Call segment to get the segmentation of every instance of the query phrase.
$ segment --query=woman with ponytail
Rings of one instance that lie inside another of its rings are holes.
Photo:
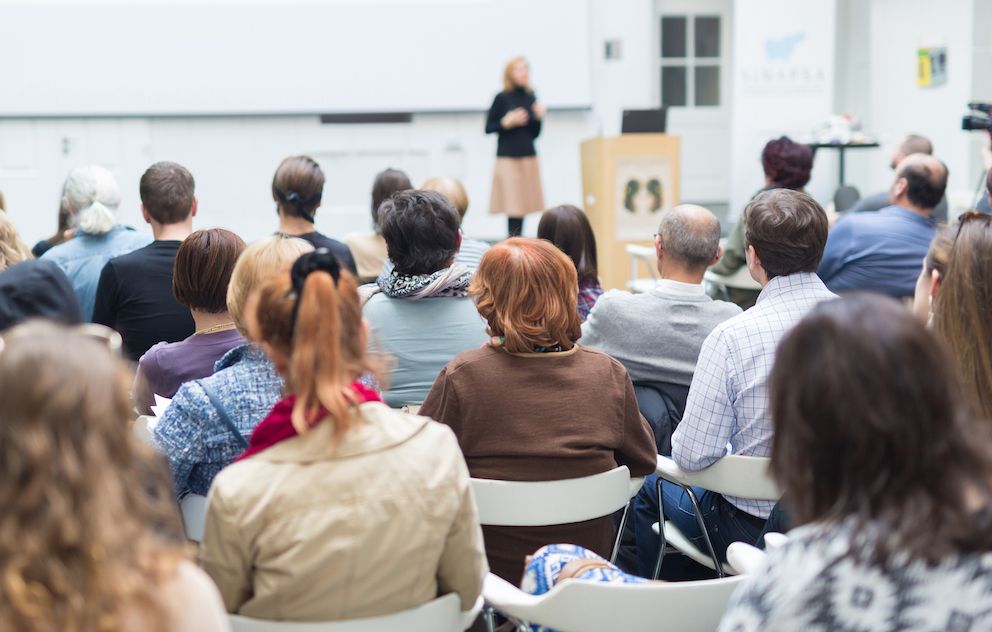
[[[152,242],[150,235],[136,233],[133,228],[118,224],[116,215],[121,199],[119,187],[113,175],[103,167],[92,165],[75,168],[66,179],[63,189],[63,205],[69,215],[71,227],[76,229],[73,238],[50,249],[43,256],[57,264],[68,276],[80,302],[85,320],[91,320],[99,278],[104,266],[110,259],[133,251]]]
[[[272,185],[272,196],[277,205],[279,224],[278,234],[300,238],[308,242],[316,248],[326,248],[338,259],[339,263],[353,274],[358,274],[354,258],[348,246],[317,231],[315,225],[315,214],[321,204],[325,175],[317,162],[311,156],[290,156],[281,162],[273,178]]]
[[[258,618],[303,621],[330,621],[382,615],[421,605],[444,593],[458,593],[463,611],[471,608],[478,597],[487,568],[466,466],[452,430],[429,419],[392,410],[357,379],[372,368],[365,356],[367,338],[355,279],[326,248],[299,257],[290,272],[273,278],[255,294],[249,310],[249,336],[263,348],[285,380],[289,393],[256,428],[243,455],[215,478],[211,491],[200,562],[220,588],[229,612]]]

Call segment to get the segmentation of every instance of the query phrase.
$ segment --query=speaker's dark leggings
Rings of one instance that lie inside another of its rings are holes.
[[[510,237],[519,236],[521,235],[524,221],[523,218],[517,218],[510,217],[508,220],[508,234]]]

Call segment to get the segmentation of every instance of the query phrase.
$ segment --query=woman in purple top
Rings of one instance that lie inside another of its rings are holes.
[[[132,392],[137,411],[142,414],[150,414],[155,395],[171,398],[183,383],[214,374],[214,365],[227,351],[246,342],[236,328],[227,307],[226,299],[228,286],[235,263],[245,246],[243,239],[231,232],[221,228],[193,232],[179,247],[173,270],[173,294],[178,302],[189,307],[195,324],[195,333],[184,340],[173,343],[159,342],[143,355],[139,361]]]

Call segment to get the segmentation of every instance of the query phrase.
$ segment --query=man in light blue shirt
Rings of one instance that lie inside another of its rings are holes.
[[[891,205],[875,212],[848,214],[831,230],[818,274],[830,290],[836,292],[859,291],[873,291],[899,298],[913,296],[921,262],[927,252],[935,232],[935,224],[932,213],[943,197],[947,185],[948,170],[942,162],[926,154],[912,154],[899,163],[889,194]]]
[[[752,276],[763,288],[754,307],[717,325],[703,343],[690,388],[685,414],[672,439],[672,460],[686,472],[705,469],[727,454],[728,444],[733,455],[769,456],[772,434],[767,385],[777,345],[782,336],[818,302],[835,297],[815,275],[827,238],[828,220],[822,208],[810,196],[784,188],[758,194],[746,207],[744,216],[747,265]],[[734,541],[755,542],[774,503],[727,497],[699,488],[693,490],[699,499],[707,529],[717,555],[724,558],[727,546]],[[636,537],[641,573],[650,577],[658,554],[658,539],[650,525],[659,520],[655,477],[651,476],[635,500]],[[662,487],[664,516],[701,550],[707,549],[687,494],[680,487],[665,482]],[[685,566],[665,564],[665,578],[676,579]]]

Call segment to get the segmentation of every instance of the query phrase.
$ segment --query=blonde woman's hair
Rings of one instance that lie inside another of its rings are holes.
[[[460,220],[464,220],[464,217],[468,209],[469,201],[467,193],[463,185],[459,180],[448,177],[433,177],[424,182],[420,189],[435,191],[445,196],[458,212]]]
[[[72,216],[72,225],[87,233],[97,235],[109,232],[116,224],[116,213],[121,201],[120,189],[113,175],[103,167],[92,165],[75,168],[66,179],[63,190],[63,199]]]
[[[13,222],[5,212],[0,209],[0,272],[11,266],[29,259],[33,258],[29,247],[22,240]]]
[[[523,56],[517,56],[509,60],[504,68],[503,79],[503,88],[505,92],[511,92],[517,87],[512,78],[513,67],[518,63],[524,63],[529,65],[528,61]],[[530,91],[529,86],[524,86],[524,88]]]
[[[312,245],[300,238],[283,235],[273,235],[254,243],[246,248],[238,258],[233,270],[227,292],[227,308],[238,329],[243,335],[247,336],[246,309],[249,298],[253,292],[271,278],[287,270],[299,256],[314,249]]]
[[[157,632],[172,628],[160,589],[173,578],[184,557],[182,535],[168,469],[160,455],[138,440],[128,427],[131,409],[129,394],[132,375],[102,342],[59,325],[34,320],[6,332],[0,362],[0,532],[0,628],[22,632],[121,630],[136,617]]]

